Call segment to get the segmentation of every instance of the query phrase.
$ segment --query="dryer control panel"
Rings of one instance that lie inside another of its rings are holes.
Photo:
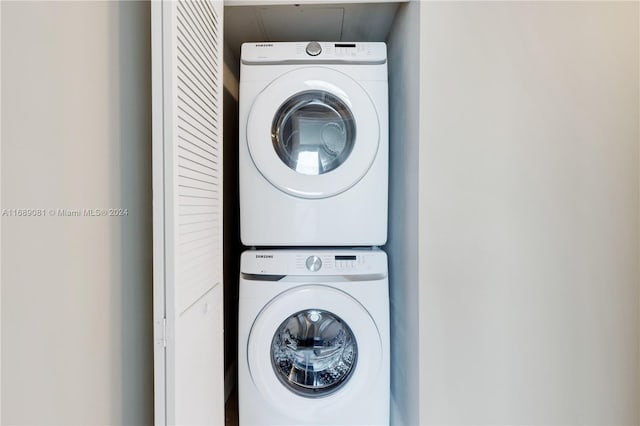
[[[381,249],[364,249],[342,250],[314,249],[294,250],[282,249],[284,250],[250,250],[243,253],[241,259],[241,273],[255,275],[281,275],[332,276],[382,274],[386,276],[387,272],[387,256]]]
[[[307,42],[252,43],[244,43],[241,48],[241,60],[243,64],[253,65],[309,63],[333,63],[356,64],[384,64],[387,58],[386,51],[386,44],[382,42],[322,42],[311,41]]]

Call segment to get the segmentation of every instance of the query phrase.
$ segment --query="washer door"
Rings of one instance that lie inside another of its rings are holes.
[[[356,300],[341,290],[323,285],[308,284],[283,292],[267,304],[258,315],[250,331],[247,352],[250,376],[261,394],[268,399],[273,407],[295,418],[306,418],[313,413],[319,413],[338,400],[345,404],[351,397],[356,398],[373,385],[379,376],[382,360],[382,342],[376,324],[366,309]]]
[[[354,185],[367,173],[377,153],[379,142],[379,130],[378,115],[372,100],[358,83],[343,73],[325,67],[308,67],[294,70],[281,76],[266,87],[256,98],[248,116],[247,125],[247,144],[254,163],[263,176],[277,188],[291,195],[306,198],[325,198],[341,193]]]
[[[284,386],[299,395],[307,397],[321,397],[331,394],[348,382],[354,372],[358,354],[356,337],[346,322],[334,313],[319,309],[306,309],[295,313],[283,321],[274,334],[271,346],[271,361],[275,374]]]

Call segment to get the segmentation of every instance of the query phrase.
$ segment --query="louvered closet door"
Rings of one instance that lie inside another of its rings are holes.
[[[222,273],[222,57],[223,6],[221,1],[181,1],[152,1],[153,121],[154,268],[155,424],[183,425],[188,424],[212,425],[224,424],[223,316]]]

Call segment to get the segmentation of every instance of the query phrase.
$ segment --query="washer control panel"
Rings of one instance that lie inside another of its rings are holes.
[[[311,275],[326,276],[363,275],[378,274],[387,275],[387,262],[386,255],[381,249],[349,249],[345,250],[317,249],[291,250],[282,249],[278,250],[248,250],[242,254],[241,263],[241,272],[247,274],[313,276]]]
[[[373,266],[373,262],[371,262],[369,253],[348,254],[344,253],[337,254],[331,253],[323,253],[319,251],[315,254],[301,254],[296,257],[294,271],[289,273],[298,274],[322,272],[324,274],[337,274],[341,275],[348,274],[353,274],[370,273]]]

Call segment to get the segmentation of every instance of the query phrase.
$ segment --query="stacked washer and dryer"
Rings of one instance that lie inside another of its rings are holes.
[[[385,43],[299,43],[246,43],[242,45],[240,84],[240,207],[242,244],[252,247],[241,255],[239,306],[238,393],[240,425],[389,425],[390,393],[389,297],[386,254],[379,248],[387,239],[388,159],[388,94],[386,48]]]

